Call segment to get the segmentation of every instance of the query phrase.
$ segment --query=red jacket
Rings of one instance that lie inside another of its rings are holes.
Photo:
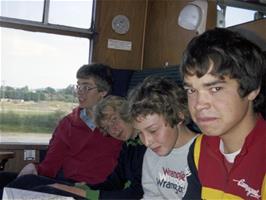
[[[245,139],[245,142],[240,152],[235,159],[233,166],[229,173],[228,173],[224,164],[224,158],[219,149],[220,138],[211,136],[202,135],[196,139],[195,143],[191,147],[188,159],[190,169],[192,173],[189,179],[189,188],[186,194],[186,199],[250,199],[255,200],[262,199],[266,199],[266,121],[260,118],[254,128]]]
[[[103,136],[97,127],[93,132],[81,119],[80,116],[80,109],[76,108],[68,115],[62,119],[53,134],[45,159],[37,166],[38,174],[43,176],[54,177],[56,176],[60,169],[62,169],[66,179],[71,179],[77,182],[85,182],[91,184],[102,183],[113,170],[117,163],[117,161],[121,147],[122,142],[115,139],[109,136]]]

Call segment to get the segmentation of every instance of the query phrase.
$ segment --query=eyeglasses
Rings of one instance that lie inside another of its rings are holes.
[[[94,87],[87,85],[77,85],[79,84],[75,85],[75,91],[87,92],[93,89],[97,88],[97,86],[92,86]]]

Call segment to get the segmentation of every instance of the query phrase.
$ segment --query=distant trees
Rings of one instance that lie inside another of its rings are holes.
[[[71,102],[75,102],[76,100],[74,96],[74,85],[70,85],[63,89],[55,89],[51,87],[47,87],[43,89],[30,90],[27,86],[20,88],[15,88],[8,86],[1,86],[0,91],[0,98],[10,99],[14,99],[28,101],[36,101],[34,102],[43,101],[54,101],[52,100],[60,101]]]
[[[25,132],[44,133],[52,133],[58,122],[66,113],[63,111],[56,110],[58,111],[56,111],[52,113],[47,113],[39,115],[40,114],[32,114],[22,115],[16,112],[12,111],[7,112],[1,114],[1,131],[10,132],[20,132],[27,133]]]

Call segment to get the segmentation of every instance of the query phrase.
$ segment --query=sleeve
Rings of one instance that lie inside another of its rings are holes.
[[[125,182],[126,182],[125,177],[125,169],[124,171],[125,165],[124,166],[125,160],[125,153],[126,155],[125,143],[120,153],[117,165],[113,171],[107,178],[104,182],[94,185],[93,185],[90,187],[94,189],[105,190],[112,190],[123,189]]]
[[[149,155],[149,150],[147,150],[144,156],[143,162],[142,173],[142,185],[144,192],[143,199],[148,199],[146,200],[155,199],[161,198],[158,190],[156,186],[156,182],[155,182],[153,177],[152,172],[154,172],[154,169],[152,169],[154,162],[148,160],[151,155]]]
[[[54,178],[62,167],[62,165],[64,158],[65,158],[68,147],[67,145],[62,138],[63,135],[67,135],[69,130],[69,126],[71,126],[69,120],[65,117],[59,124],[56,128],[54,132],[50,141],[48,149],[46,155],[44,159],[40,164],[36,165],[37,169],[39,175],[45,176],[52,177]]]
[[[190,174],[187,178],[188,183],[188,187],[185,195],[183,199],[188,199],[186,200],[193,199],[201,199],[201,184],[198,177],[198,171],[195,162],[194,156],[195,142],[197,141],[196,138],[190,147],[187,159],[188,161],[188,166],[191,173]]]
[[[111,175],[109,175],[106,181],[100,184],[91,187],[94,189],[100,189],[100,192],[99,199],[138,199],[142,198],[143,192],[141,184],[141,173],[142,160],[139,162],[141,166],[138,166],[139,170],[134,171],[128,164],[129,160],[131,157],[127,148],[128,148],[126,144],[124,144],[121,152],[119,158],[118,164],[114,171],[113,171]],[[129,169],[131,174],[132,179],[130,181],[125,172]],[[130,167],[130,169],[126,168]]]

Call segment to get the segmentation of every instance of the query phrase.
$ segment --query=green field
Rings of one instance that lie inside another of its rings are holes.
[[[45,101],[35,102],[31,101],[27,102],[15,101],[2,101],[0,111],[1,120],[0,118],[1,131],[6,133],[10,132],[14,133],[52,133],[58,122],[63,116],[71,111],[77,104],[67,102],[55,101]]]

